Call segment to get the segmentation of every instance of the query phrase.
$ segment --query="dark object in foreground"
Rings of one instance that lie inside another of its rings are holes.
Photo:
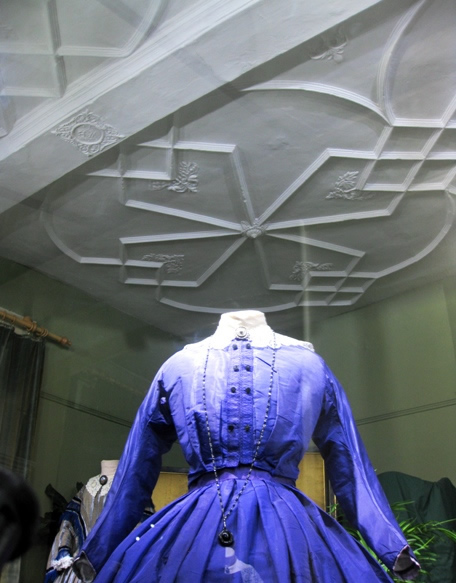
[[[0,571],[5,563],[22,555],[31,545],[37,527],[39,512],[39,506],[35,493],[23,478],[4,468],[0,468]]]

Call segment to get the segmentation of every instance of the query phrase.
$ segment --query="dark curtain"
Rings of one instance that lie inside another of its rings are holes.
[[[12,327],[0,326],[0,464],[20,475],[26,476],[29,468],[30,457],[33,433],[35,425],[44,360],[45,350],[45,342],[41,339],[34,338],[27,335],[17,335]]]
[[[448,529],[456,530],[456,488],[448,478],[443,478],[436,482],[427,481],[417,477],[391,471],[380,474],[378,477],[388,499],[391,504],[398,502],[414,502],[406,507],[403,518],[414,518],[417,522],[440,521],[450,521],[445,525]],[[439,538],[433,543],[432,548],[436,555],[436,561],[428,570],[428,575],[419,576],[419,580],[428,583],[456,583],[456,544],[445,538]]]
[[[44,361],[45,349],[45,342],[41,339],[15,333],[14,328],[0,325],[0,464],[18,474],[26,478],[29,468],[33,434],[35,426]],[[6,563],[0,575],[0,583],[16,583],[20,582],[21,558],[15,561]]]

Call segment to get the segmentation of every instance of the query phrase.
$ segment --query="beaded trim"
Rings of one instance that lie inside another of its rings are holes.
[[[271,402],[276,355],[277,348],[275,331],[273,332],[273,357],[271,365],[271,370],[265,414],[259,437],[255,449],[253,459],[242,487],[234,499],[230,508],[226,512],[222,497],[219,476],[217,470],[213,445],[209,422],[209,416],[207,408],[206,389],[206,380],[209,357],[211,346],[209,342],[204,366],[202,382],[202,394],[208,440],[217,492],[222,514],[222,520],[223,528],[218,537],[219,541],[222,546],[232,546],[234,543],[234,537],[227,527],[227,520],[237,505],[240,498],[248,484],[256,461],[263,438],[269,414]],[[240,335],[242,339],[246,339],[247,335]]]

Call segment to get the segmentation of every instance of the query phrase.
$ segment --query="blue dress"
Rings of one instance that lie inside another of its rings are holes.
[[[96,583],[289,583],[367,583],[392,582],[378,564],[336,521],[294,487],[299,464],[312,438],[325,458],[327,473],[339,502],[348,518],[388,567],[404,569],[404,578],[413,578],[419,569],[386,500],[359,436],[343,390],[323,359],[302,343],[277,334],[269,329],[271,339],[261,345],[249,340],[234,340],[225,345],[218,344],[216,336],[188,346],[168,359],[158,372],[134,422],[103,512],[86,542],[74,568],[84,581],[92,581],[96,573]],[[189,492],[134,529],[157,481],[163,455],[177,438],[189,465]],[[226,512],[245,483],[263,425],[264,431],[251,477],[227,522],[228,529],[234,534],[235,542],[233,547],[221,547],[217,537],[222,528],[222,513],[213,470],[206,421],[207,412],[224,508]],[[203,383],[206,388],[206,409],[203,403]]]

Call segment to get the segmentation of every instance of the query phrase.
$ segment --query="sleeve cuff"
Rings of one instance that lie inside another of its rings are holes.
[[[53,560],[51,564],[51,567],[55,569],[56,571],[60,572],[65,570],[71,567],[73,563],[73,558],[70,556],[64,556],[57,560]]]
[[[419,564],[416,560],[411,554],[410,546],[405,546],[402,550],[396,559],[393,567],[393,571],[394,575],[404,580],[412,580],[416,578],[421,568]]]
[[[73,566],[73,570],[80,580],[84,583],[91,583],[95,580],[96,572],[93,566],[90,562],[86,554],[83,551],[74,561]]]

